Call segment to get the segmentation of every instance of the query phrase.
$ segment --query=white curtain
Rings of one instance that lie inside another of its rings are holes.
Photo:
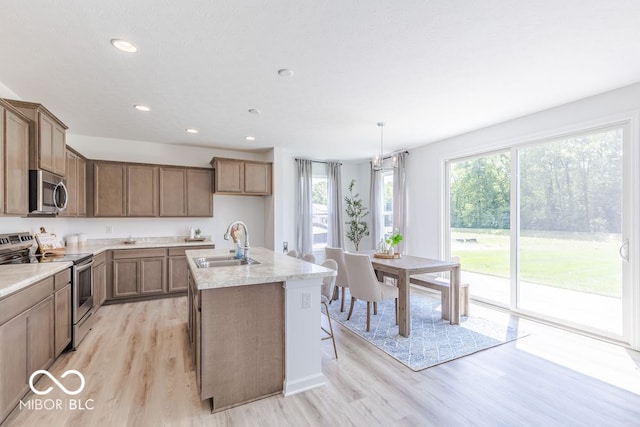
[[[312,218],[312,160],[296,159],[298,176],[297,217],[296,237],[297,243],[297,249],[300,254],[307,254],[312,252],[312,241],[313,237]]]
[[[338,162],[327,162],[327,169],[328,223],[328,235],[327,246],[332,247],[343,248],[344,242],[342,206],[341,171],[341,164]]]
[[[406,240],[407,234],[406,228],[407,224],[407,208],[406,185],[406,161],[408,153],[406,152],[395,153],[393,187],[393,219],[394,229],[397,228]],[[404,253],[405,241],[403,240],[398,246],[398,250],[400,253]]]
[[[369,210],[371,214],[372,221],[370,234],[372,245],[372,249],[377,249],[379,244],[380,240],[384,238],[383,195],[382,170],[374,170],[372,166],[371,170],[370,189],[370,206]]]

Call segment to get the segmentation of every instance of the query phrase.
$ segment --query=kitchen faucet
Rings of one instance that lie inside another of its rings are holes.
[[[249,233],[246,225],[241,221],[234,221],[229,225],[225,234],[224,235],[224,240],[229,240],[233,227],[237,225],[242,226],[244,233],[244,239],[243,256],[245,260],[248,260],[249,250],[250,249],[249,242]]]

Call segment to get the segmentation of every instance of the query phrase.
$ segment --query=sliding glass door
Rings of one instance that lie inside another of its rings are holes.
[[[572,324],[581,325],[618,335],[622,335],[622,261],[618,253],[622,238],[623,154],[624,131],[622,127],[614,127],[533,145],[518,150],[519,168],[519,257],[518,308]]]
[[[626,125],[618,125],[513,148],[507,151],[448,161],[449,205],[449,254],[461,257],[462,278],[469,283],[471,296],[479,300],[506,307],[540,318],[613,337],[623,337],[624,265],[620,253],[624,234],[625,152]]]

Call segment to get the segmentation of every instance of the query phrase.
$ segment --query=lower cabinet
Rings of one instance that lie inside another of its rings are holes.
[[[106,255],[104,252],[94,257],[93,273],[94,295],[94,311],[97,311],[106,300],[107,296],[106,283],[107,285],[107,272]]]
[[[55,333],[54,337],[55,349],[55,356],[58,357],[71,341],[72,326],[71,323],[71,284],[67,284],[65,287],[55,292],[54,298],[55,308]]]
[[[166,287],[166,249],[137,249],[135,250],[119,250],[113,251],[113,276],[112,298],[128,298],[153,294],[161,294],[165,293]]]
[[[55,330],[56,294],[54,290],[54,277],[51,276],[18,292],[0,300],[0,424],[29,390],[29,377],[36,370],[49,368],[55,359]]]

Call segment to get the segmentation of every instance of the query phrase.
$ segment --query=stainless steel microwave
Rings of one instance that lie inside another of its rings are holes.
[[[29,170],[29,212],[32,214],[58,214],[66,209],[68,200],[68,194],[64,178],[54,174],[41,170]]]

